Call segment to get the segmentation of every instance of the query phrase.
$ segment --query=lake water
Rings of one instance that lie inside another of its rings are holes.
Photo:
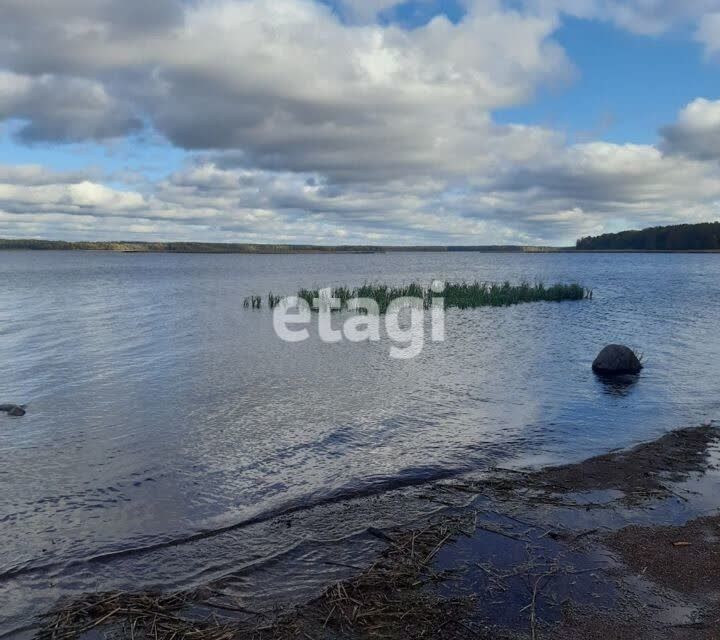
[[[715,255],[639,255],[428,253],[282,256],[0,252],[0,402],[28,403],[24,418],[0,417],[0,634],[13,634],[62,596],[116,588],[183,588],[234,575],[236,593],[273,591],[270,574],[311,590],[326,577],[316,561],[328,548],[380,519],[386,525],[416,516],[412,509],[400,508],[403,486],[500,465],[533,465],[575,460],[718,417],[720,406],[720,257]],[[305,286],[357,285],[367,281],[428,283],[435,278],[451,280],[578,282],[594,290],[593,300],[447,312],[445,343],[428,343],[420,356],[409,361],[388,358],[390,343],[284,343],[273,332],[271,312],[244,309],[242,300],[250,294],[290,294]],[[601,346],[621,341],[644,353],[646,368],[636,385],[623,389],[608,388],[591,373],[590,364]],[[294,557],[296,570],[269,569],[269,558]],[[371,509],[358,506],[362,496],[374,501]]]

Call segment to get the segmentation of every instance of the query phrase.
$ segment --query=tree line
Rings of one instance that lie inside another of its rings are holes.
[[[625,250],[648,251],[693,251],[720,250],[720,222],[704,223],[654,227],[641,230],[633,230],[578,239],[575,247],[580,250]]]

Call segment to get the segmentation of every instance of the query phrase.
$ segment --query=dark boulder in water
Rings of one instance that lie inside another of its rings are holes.
[[[612,375],[618,375],[637,374],[642,370],[643,366],[640,360],[633,350],[623,345],[609,345],[602,350],[593,363],[592,367],[594,372],[605,376]]]
[[[23,406],[11,404],[4,404],[0,406],[0,412],[6,412],[10,416],[19,417],[25,415],[26,413],[25,407]]]

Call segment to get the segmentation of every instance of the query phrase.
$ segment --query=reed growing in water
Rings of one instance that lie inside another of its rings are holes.
[[[340,301],[340,309],[349,309],[350,301],[359,298],[371,299],[377,303],[380,313],[386,313],[391,303],[398,298],[418,298],[426,309],[431,307],[434,297],[440,297],[444,299],[445,308],[467,309],[488,306],[500,307],[524,303],[544,301],[559,302],[569,300],[592,299],[592,291],[578,284],[558,284],[552,285],[521,283],[516,285],[506,282],[501,284],[480,282],[475,282],[447,283],[441,293],[435,293],[431,288],[415,283],[399,286],[390,286],[382,284],[367,284],[357,287],[338,286],[332,289],[333,297]],[[316,289],[302,289],[296,294],[314,309],[314,300],[328,297]],[[254,296],[246,300],[246,307],[261,308],[261,298]],[[273,308],[280,304],[281,298],[269,293],[268,298],[268,307]]]
[[[542,283],[533,285],[522,283],[518,285],[512,285],[508,282],[501,284],[475,283],[448,284],[444,294],[446,308],[472,308],[484,306],[507,306],[517,304],[542,301],[559,302],[567,300],[580,300],[592,298],[592,292],[577,284],[557,284],[547,287]]]

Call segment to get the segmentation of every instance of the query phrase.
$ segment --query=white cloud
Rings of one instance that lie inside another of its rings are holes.
[[[702,98],[698,98],[688,105],[680,112],[677,122],[662,129],[662,134],[664,139],[663,148],[670,153],[678,153],[702,160],[720,160],[720,100],[714,101]]]
[[[720,53],[720,12],[707,13],[701,20],[697,32],[697,38],[705,47],[705,49],[709,56],[715,56]]]
[[[717,2],[713,0],[606,0],[600,2],[599,15],[608,18],[621,27],[640,34],[657,35],[678,27],[691,25],[712,9],[717,6]]]
[[[94,237],[110,237],[121,223],[130,232],[113,236],[264,242],[427,244],[509,243],[569,244],[578,237],[632,225],[697,221],[717,218],[720,199],[720,166],[675,155],[666,155],[650,145],[583,144],[566,147],[557,139],[545,155],[535,154],[517,163],[499,164],[479,179],[348,183],[339,188],[320,174],[223,167],[200,160],[156,183],[148,182],[141,191],[118,191],[93,180],[49,172],[43,181],[36,169],[0,167],[0,176],[15,177],[15,184],[0,183],[0,211],[25,224],[39,220],[57,231],[53,216],[67,229],[78,221],[96,224]]]
[[[718,9],[717,0],[524,0],[523,4],[542,14],[558,12],[581,18],[605,20],[631,32],[643,35],[658,35],[676,29],[694,25],[709,13]]]
[[[439,16],[423,27],[409,31],[393,26],[343,24],[329,8],[311,0],[202,0],[186,7],[183,20],[147,37],[140,31],[119,30],[106,11],[88,10],[84,2],[62,0],[69,10],[62,20],[46,16],[33,4],[17,5],[7,20],[3,40],[14,73],[48,74],[59,83],[87,74],[90,82],[105,82],[104,95],[100,87],[82,99],[87,104],[102,103],[105,95],[123,95],[176,145],[188,149],[230,149],[263,166],[304,171],[311,167],[345,172],[354,156],[358,172],[385,164],[440,168],[453,156],[470,148],[480,156],[492,141],[489,111],[529,101],[540,84],[566,79],[570,67],[560,47],[551,40],[556,21],[499,9],[492,3],[478,3],[458,25]],[[33,128],[68,136],[60,127],[47,126],[56,110],[47,107],[24,113]]]

